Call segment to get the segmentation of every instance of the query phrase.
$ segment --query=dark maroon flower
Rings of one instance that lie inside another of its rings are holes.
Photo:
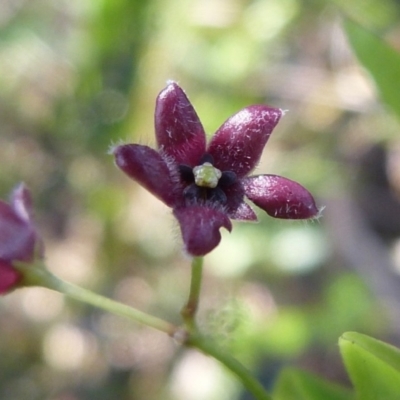
[[[156,102],[155,119],[155,128],[158,151],[140,144],[131,144],[116,146],[113,150],[117,166],[147,189],[172,209],[179,222],[186,250],[192,256],[202,256],[214,249],[219,244],[221,237],[219,230],[222,226],[230,231],[232,227],[230,219],[256,222],[257,218],[252,208],[245,202],[245,196],[273,217],[288,219],[306,219],[318,216],[318,210],[310,193],[298,183],[276,175],[268,175],[248,176],[258,163],[267,140],[282,115],[282,110],[262,105],[254,105],[243,109],[228,119],[217,131],[207,146],[203,127],[193,107],[182,89],[175,82],[169,82],[167,86],[159,95]]]
[[[12,193],[10,204],[0,200],[0,295],[14,288],[22,278],[21,274],[13,267],[13,262],[17,261],[26,262],[33,262],[36,256],[42,256],[42,243],[31,221],[31,198],[28,189],[21,183]]]

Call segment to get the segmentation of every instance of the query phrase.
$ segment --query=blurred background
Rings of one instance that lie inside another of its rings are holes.
[[[283,175],[306,186],[326,209],[318,222],[277,221],[259,212],[259,224],[235,223],[231,235],[224,231],[221,245],[205,259],[204,284],[199,317],[202,329],[249,367],[270,387],[282,367],[297,366],[348,386],[336,341],[344,331],[358,331],[400,345],[400,120],[380,101],[374,81],[355,59],[341,25],[345,17],[353,18],[400,50],[400,2],[394,0],[310,1],[292,0],[0,0],[0,195],[4,200],[17,182],[24,181],[32,191],[38,227],[45,240],[48,267],[60,277],[179,324],[179,313],[189,291],[190,261],[182,254],[179,230],[168,208],[116,169],[107,149],[120,141],[154,145],[153,115],[155,98],[168,79],[176,80],[185,89],[210,136],[233,113],[250,104],[263,103],[289,110],[270,138],[257,172]],[[21,289],[0,299],[0,400],[207,400],[250,399],[233,377],[210,358],[181,348],[162,333],[110,316],[41,288]]]

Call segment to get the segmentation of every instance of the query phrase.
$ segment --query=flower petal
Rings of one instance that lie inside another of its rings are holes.
[[[21,278],[21,277],[20,273],[13,268],[10,264],[0,260],[0,295],[5,293],[7,292],[15,286]]]
[[[221,235],[219,230],[222,226],[231,232],[232,225],[229,219],[225,213],[217,209],[199,205],[175,209],[174,214],[177,219],[178,219],[180,226],[183,239],[185,245],[185,249],[191,256],[203,256],[213,250],[219,243],[221,239]]]
[[[174,204],[176,197],[176,183],[173,177],[173,173],[165,161],[157,151],[147,146],[132,144],[117,146],[113,151],[115,158],[116,165],[132,178],[169,206]]]
[[[26,186],[21,182],[14,190],[11,197],[11,203],[13,208],[17,214],[22,219],[26,221],[30,221],[32,208],[32,201],[30,192]]]
[[[243,109],[228,119],[218,130],[212,139],[207,150],[215,159],[215,167],[223,171],[234,171],[240,179],[249,173],[257,164],[261,156],[264,147],[272,131],[278,122],[282,114],[282,110],[260,105],[255,105]]]
[[[206,138],[204,130],[195,110],[182,89],[174,82],[170,82],[166,88],[159,94],[156,102],[155,117],[155,125],[156,137],[159,148],[162,152],[171,157],[179,164],[185,164],[195,167],[205,151],[206,142]]]
[[[237,182],[223,189],[227,198],[227,203],[225,206],[229,218],[236,220],[247,221],[257,221],[257,217],[255,213],[251,207],[244,201],[244,190],[243,185],[239,182]]]
[[[30,261],[33,257],[35,248],[36,234],[32,225],[20,217],[10,205],[0,200],[0,259],[4,261],[18,260],[23,261]]]
[[[239,205],[235,210],[229,213],[229,217],[232,219],[241,221],[254,222],[258,221],[258,220],[257,216],[253,210],[248,204],[243,201]]]
[[[260,175],[247,178],[243,180],[244,189],[247,197],[271,216],[276,218],[291,219],[306,219],[318,216],[319,211],[312,196],[304,187],[297,183],[286,178],[274,175]]]

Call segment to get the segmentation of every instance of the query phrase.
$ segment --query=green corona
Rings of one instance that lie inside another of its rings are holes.
[[[205,162],[203,165],[197,166],[193,168],[193,172],[196,185],[202,187],[213,188],[217,187],[219,179],[221,178],[222,174],[220,170],[216,168],[209,162]]]

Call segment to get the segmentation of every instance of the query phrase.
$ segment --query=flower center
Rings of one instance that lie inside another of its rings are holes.
[[[221,171],[213,166],[214,160],[212,156],[206,153],[202,158],[197,166],[193,168],[191,166],[184,164],[179,165],[178,167],[181,179],[184,184],[183,196],[188,203],[196,202],[210,202],[222,204],[226,204],[228,200],[225,190],[237,181],[237,175],[232,171]]]
[[[216,188],[220,179],[222,175],[221,171],[213,166],[210,162],[206,162],[201,165],[197,166],[193,168],[193,172],[195,184],[200,187],[211,188]]]

